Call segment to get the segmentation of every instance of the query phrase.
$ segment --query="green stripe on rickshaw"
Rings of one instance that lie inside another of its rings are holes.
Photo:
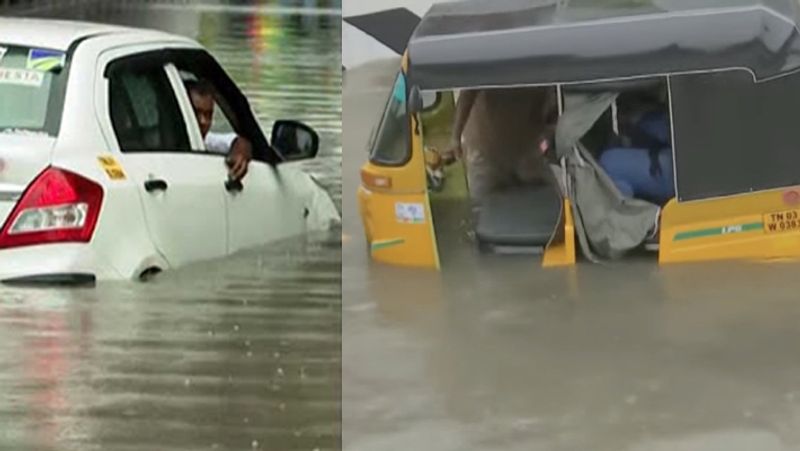
[[[371,251],[375,251],[403,244],[406,241],[403,239],[391,239],[393,240],[388,240],[376,241],[371,244]]]
[[[672,241],[679,241],[714,236],[728,234],[743,233],[763,230],[763,223],[758,222],[756,223],[750,223],[719,227],[709,228],[682,232],[676,233]]]

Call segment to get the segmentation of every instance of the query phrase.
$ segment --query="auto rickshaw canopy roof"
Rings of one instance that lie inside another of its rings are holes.
[[[756,81],[777,77],[800,69],[800,44],[797,0],[539,0],[465,0],[458,2],[435,4],[423,18],[409,41],[408,50],[410,84],[424,90],[590,82],[672,74],[732,69],[748,70]]]

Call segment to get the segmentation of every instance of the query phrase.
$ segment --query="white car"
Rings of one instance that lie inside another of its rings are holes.
[[[7,283],[87,283],[108,279],[138,279],[192,262],[216,258],[250,247],[338,224],[340,216],[328,193],[292,162],[316,157],[320,138],[308,127],[295,121],[275,121],[269,145],[245,97],[210,54],[194,41],[162,32],[77,22],[0,18],[0,247],[0,281]],[[225,154],[208,151],[184,83],[201,78],[213,84],[218,113],[214,123],[249,139],[255,155],[245,178],[238,183],[229,181]]]

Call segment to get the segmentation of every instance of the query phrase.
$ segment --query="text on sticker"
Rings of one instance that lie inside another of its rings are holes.
[[[98,160],[101,166],[107,175],[111,180],[125,180],[126,176],[124,171],[121,166],[113,157],[109,156],[99,156]]]
[[[764,228],[767,233],[771,233],[795,231],[800,229],[800,210],[790,210],[781,212],[769,213],[764,216]]]
[[[106,156],[102,156],[98,157],[99,162],[105,167],[106,166],[116,166],[117,164],[116,160],[112,157]]]
[[[40,72],[20,69],[0,68],[0,84],[5,84],[34,87],[41,87],[44,80],[44,74]]]

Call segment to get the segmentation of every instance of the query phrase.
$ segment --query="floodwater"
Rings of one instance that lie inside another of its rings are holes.
[[[343,446],[350,451],[424,450],[428,451],[551,450],[705,451],[800,450],[800,286],[797,264],[714,263],[658,267],[652,256],[639,256],[606,267],[582,263],[574,269],[541,270],[537,256],[503,256],[480,259],[467,249],[441,273],[384,266],[368,260],[354,194],[359,182],[358,167],[366,158],[365,142],[386,101],[398,60],[348,70],[343,87],[344,134],[343,347]]]
[[[252,250],[226,259],[161,274],[152,282],[99,283],[96,288],[71,290],[0,289],[0,450],[332,450],[341,448],[341,230],[336,230]],[[340,206],[341,120],[340,2],[239,2],[231,9],[219,4],[188,5],[59,12],[48,15],[159,28],[196,37],[212,51],[248,95],[266,131],[274,118],[302,119],[320,131],[324,155],[307,166],[329,188]]]

